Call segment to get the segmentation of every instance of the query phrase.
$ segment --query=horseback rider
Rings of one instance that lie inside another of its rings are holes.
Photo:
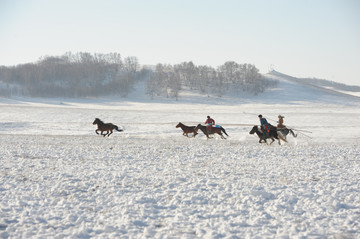
[[[210,133],[213,126],[214,124],[215,126],[215,120],[213,119],[209,116],[208,115],[206,120],[205,123],[208,133]]]
[[[284,116],[280,115],[278,115],[278,119],[280,120],[277,121],[278,125],[277,123],[277,128],[286,128],[285,124],[284,126],[283,124],[283,120]]]
[[[266,118],[263,118],[261,114],[259,115],[258,116],[261,124],[261,128],[263,132],[265,137],[268,137],[270,132],[270,127],[271,125],[267,122]]]

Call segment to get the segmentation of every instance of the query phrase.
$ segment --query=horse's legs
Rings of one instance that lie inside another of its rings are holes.
[[[221,137],[222,139],[226,139],[221,132],[217,132]]]
[[[202,130],[205,135],[206,135],[207,139],[209,139],[209,134],[207,133],[207,129],[203,130]]]
[[[265,143],[268,145],[268,143],[266,139],[264,138],[260,138],[259,143]],[[262,142],[262,141],[263,141],[264,142]]]
[[[287,143],[288,143],[286,139],[287,138],[284,138],[280,135],[278,135],[279,139],[279,146],[281,144],[280,141],[280,139],[286,142]]]
[[[272,142],[271,141],[270,145],[275,141],[274,138],[271,138]]]
[[[98,130],[99,129],[95,130],[96,134],[99,135]]]
[[[111,130],[110,129],[110,133],[107,134],[108,137],[114,132]]]

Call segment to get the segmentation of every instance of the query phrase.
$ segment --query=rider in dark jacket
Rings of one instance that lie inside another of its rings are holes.
[[[264,132],[264,136],[268,137],[270,132],[270,125],[267,121],[265,117],[264,119],[261,114],[259,115],[258,115],[261,125],[262,131]]]

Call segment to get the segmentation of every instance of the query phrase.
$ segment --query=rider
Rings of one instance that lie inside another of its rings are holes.
[[[270,125],[267,121],[265,117],[264,119],[261,114],[259,115],[258,115],[261,125],[262,131],[263,131],[265,136],[268,137],[270,132]]]
[[[209,116],[207,116],[207,118],[205,122],[205,123],[208,133],[210,132],[213,126],[214,124],[215,126],[215,120],[213,119]]]
[[[278,123],[277,127],[280,128],[286,128],[285,124],[284,126],[283,124],[283,120],[284,116],[280,115],[278,115],[278,119],[280,120],[277,121]]]

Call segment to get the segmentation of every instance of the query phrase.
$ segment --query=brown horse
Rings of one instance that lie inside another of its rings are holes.
[[[180,128],[179,127],[183,130],[183,135],[189,137],[188,135],[189,133],[193,133],[193,136],[191,137],[195,137],[198,134],[195,126],[187,126],[183,124],[180,121],[176,126],[176,128]]]
[[[258,135],[259,139],[259,143],[262,143],[263,140],[266,144],[268,144],[266,139],[270,139],[273,141],[269,144],[271,145],[277,138],[279,145],[281,145],[281,141],[280,140],[287,142],[287,140],[283,138],[283,137],[279,135],[276,129],[276,127],[270,127],[270,131],[268,135],[264,134],[264,132],[255,125],[249,133],[249,134],[253,134],[255,133]]]
[[[124,131],[123,130],[118,128],[119,127],[111,123],[105,123],[99,119],[97,117],[93,123],[93,125],[97,124],[98,128],[99,129],[95,130],[96,134],[99,134],[98,131],[101,131],[101,135],[105,136],[103,137],[107,136],[109,137],[113,132],[114,129],[120,132]],[[104,131],[108,132],[105,134],[103,134]]]
[[[215,134],[215,133],[220,135],[222,139],[227,139],[223,136],[222,131],[227,137],[228,135],[223,127],[219,126],[221,127],[210,127],[212,128],[208,130],[207,127],[200,124],[198,124],[195,129],[197,130],[199,129],[206,135],[208,139],[210,138],[209,135],[214,134]]]

